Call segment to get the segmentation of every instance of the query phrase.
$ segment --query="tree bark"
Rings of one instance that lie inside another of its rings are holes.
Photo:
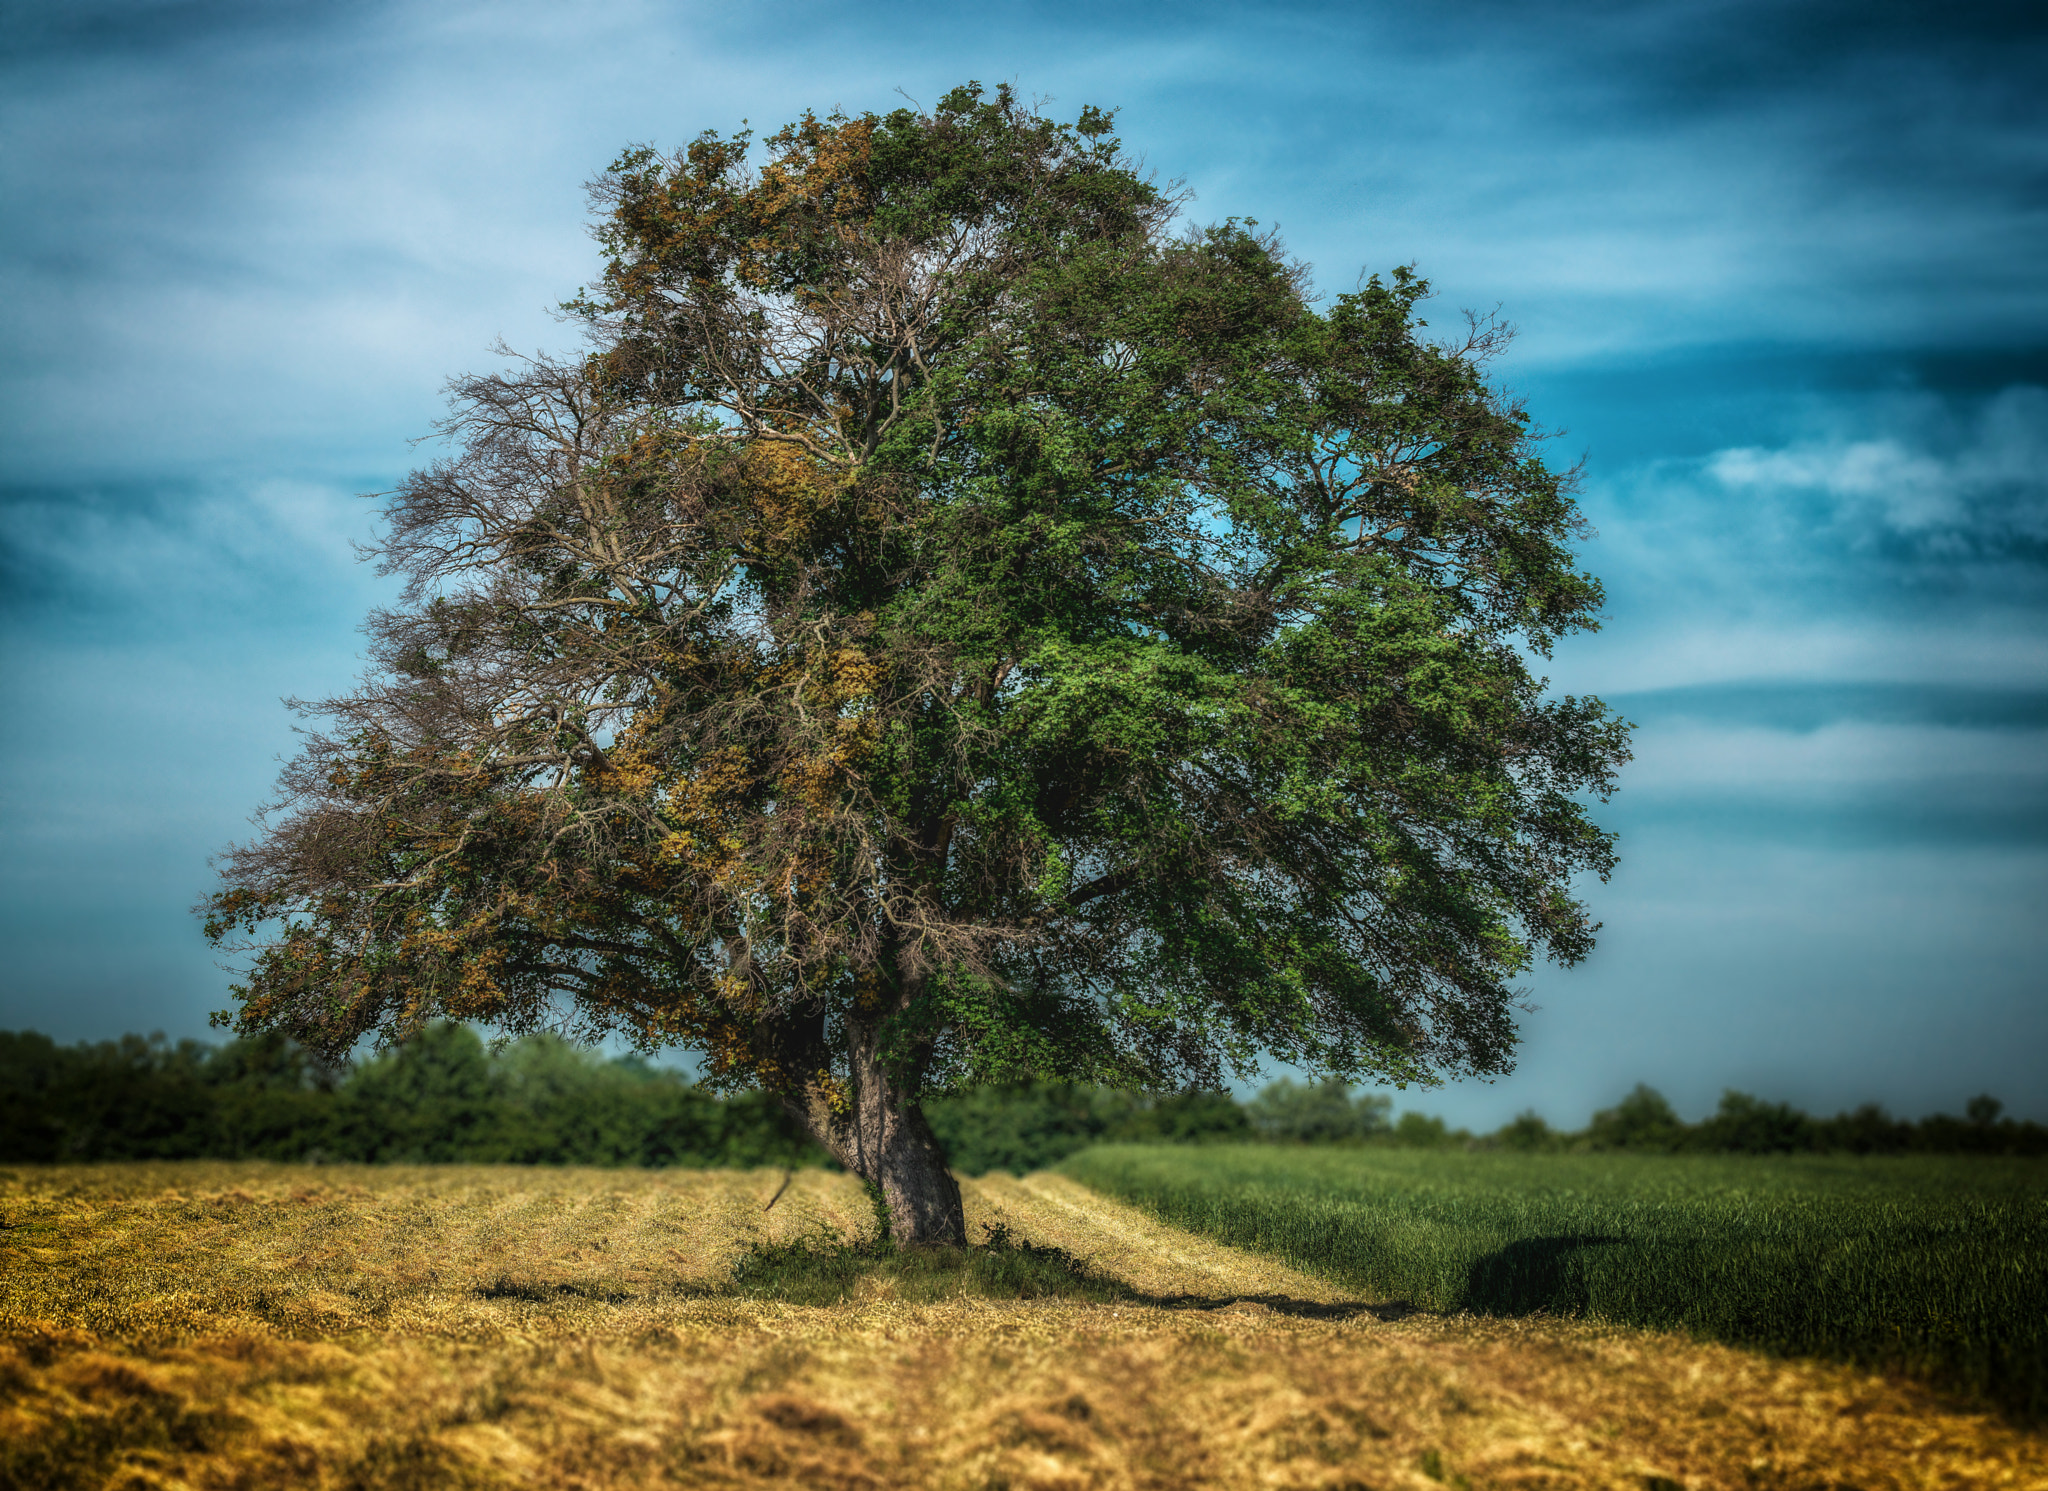
[[[891,1237],[900,1246],[963,1246],[967,1240],[961,1192],[946,1164],[944,1153],[919,1106],[881,1056],[879,1021],[848,1019],[849,1072],[852,1088],[850,1111],[836,1113],[817,1091],[783,1095],[784,1106],[850,1171],[879,1189],[888,1213]]]
[[[960,1189],[946,1165],[944,1153],[917,1103],[903,1090],[881,1058],[878,1026],[857,1020],[849,1022],[849,1056],[854,1089],[849,1138],[852,1155],[849,1167],[881,1190],[889,1215],[892,1239],[902,1246],[961,1246],[967,1240]]]

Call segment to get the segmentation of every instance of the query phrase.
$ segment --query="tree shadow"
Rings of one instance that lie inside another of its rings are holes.
[[[1419,1312],[1417,1307],[1406,1301],[1365,1302],[1361,1301],[1331,1302],[1305,1300],[1275,1293],[1238,1295],[1226,1297],[1190,1295],[1158,1295],[1134,1292],[1136,1301],[1166,1309],[1233,1315],[1277,1314],[1294,1318],[1339,1321],[1365,1316],[1384,1321],[1398,1320]]]
[[[1582,1314],[1590,1305],[1590,1289],[1586,1278],[1584,1250],[1624,1242],[1622,1237],[1598,1234],[1563,1234],[1519,1239],[1474,1261],[1468,1270],[1465,1285],[1453,1309],[1487,1315]]]

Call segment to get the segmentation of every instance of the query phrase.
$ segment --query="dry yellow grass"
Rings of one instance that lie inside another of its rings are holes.
[[[968,1184],[970,1229],[996,1222],[1031,1240],[1062,1249],[1099,1272],[1123,1282],[1140,1293],[1165,1300],[1258,1302],[1327,1307],[1298,1313],[1323,1314],[1372,1304],[1333,1284],[1270,1259],[1211,1242],[1159,1222],[1138,1209],[1096,1193],[1063,1176],[1043,1172],[1020,1180],[996,1174]]]
[[[2048,1487],[2048,1447],[2041,1438],[1855,1372],[1578,1323],[1397,1317],[1321,1282],[1172,1230],[1053,1176],[971,1186],[970,1216],[1071,1251],[1159,1303],[896,1302],[882,1288],[830,1309],[737,1301],[706,1294],[750,1241],[862,1233],[873,1221],[858,1185],[828,1174],[309,1168],[188,1164],[0,1173],[0,1485],[170,1486],[1440,1487]]]

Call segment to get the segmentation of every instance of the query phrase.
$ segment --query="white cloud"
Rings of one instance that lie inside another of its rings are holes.
[[[1984,608],[1961,617],[1931,619],[1918,614],[1813,614],[1796,594],[1787,598],[1761,583],[1736,603],[1699,604],[1699,596],[1680,590],[1655,610],[1633,607],[1599,634],[1568,640],[1544,671],[1561,691],[1602,695],[1753,680],[1816,680],[1907,683],[1926,681],[1987,686],[2048,686],[2048,633],[2037,610]]]
[[[1841,399],[1812,406],[1808,432],[1784,443],[1733,445],[1696,458],[1658,460],[1594,482],[1585,503],[1599,534],[1583,557],[1610,587],[1607,630],[1566,643],[1549,672],[1572,691],[1609,693],[1755,678],[2048,685],[2048,389],[2018,385],[1969,409],[1924,392]]]
[[[0,508],[0,537],[14,566],[67,597],[80,614],[158,615],[187,626],[212,613],[226,630],[242,626],[235,610],[246,605],[262,606],[268,628],[291,622],[293,606],[279,606],[282,596],[329,616],[338,604],[363,605],[393,589],[356,559],[352,544],[373,536],[375,505],[334,484],[280,477],[241,482],[173,483],[126,489],[71,488],[17,498]]]
[[[1708,461],[1708,475],[1728,488],[1816,490],[1847,502],[1873,504],[1892,526],[1909,531],[1960,521],[1966,513],[1947,465],[1927,455],[1910,451],[1892,439],[1835,446],[1774,450],[1747,447],[1724,450]]]
[[[2048,389],[2017,385],[1997,395],[1946,452],[1928,448],[1926,434],[1809,441],[1778,449],[1739,447],[1720,451],[1704,463],[1704,475],[1728,494],[1757,501],[1814,496],[1827,500],[1830,520],[1864,546],[1887,534],[1918,539],[1937,553],[1964,554],[2048,539]],[[1895,415],[1903,424],[1935,424],[1941,413],[1924,398],[1903,403]]]
[[[0,92],[0,130],[21,146],[0,162],[0,190],[13,206],[0,268],[16,292],[0,301],[0,334],[17,352],[4,387],[15,470],[143,470],[320,447],[362,461],[424,427],[436,385],[501,333],[525,345],[561,337],[547,311],[595,271],[579,185],[630,140],[677,143],[707,125],[776,124],[809,105],[888,108],[898,87],[926,100],[962,77],[1011,78],[1074,109],[1085,100],[1124,104],[1128,144],[1198,189],[1197,215],[1251,214],[1283,224],[1332,289],[1348,288],[1358,267],[1417,260],[1440,284],[1447,307],[1504,301],[1538,360],[1745,337],[1901,340],[1968,325],[2003,329],[2041,300],[2037,276],[1988,273],[1987,261],[2023,265],[2034,221],[1992,197],[1954,202],[1930,172],[1844,172],[1839,156],[1878,101],[1784,89],[1735,109],[1644,107],[1638,71],[1611,69],[1615,48],[1653,58],[1688,23],[1658,15],[1541,37],[1500,15],[1460,32],[1384,9],[1179,14],[1011,8],[930,12],[883,31],[809,6],[607,3],[568,8],[514,2],[336,8],[316,25],[284,21],[196,40],[172,54],[114,47],[14,68]],[[1979,144],[2023,138],[2013,120],[1963,112]],[[1948,75],[1931,60],[1921,97],[1958,108]]]

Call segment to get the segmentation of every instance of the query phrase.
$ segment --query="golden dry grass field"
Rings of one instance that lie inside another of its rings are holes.
[[[733,1266],[748,1250],[806,1239],[862,1239],[875,1225],[859,1184],[829,1173],[302,1167],[193,1163],[0,1171],[0,1487],[1410,1487],[1741,1488],[2048,1487],[2048,1440],[1915,1388],[1852,1371],[1586,1323],[1412,1314],[1172,1229],[1056,1176],[968,1183],[969,1220],[1079,1257],[1100,1283],[1058,1298],[908,1298],[887,1271],[856,1280],[837,1303],[798,1306],[734,1292]]]

